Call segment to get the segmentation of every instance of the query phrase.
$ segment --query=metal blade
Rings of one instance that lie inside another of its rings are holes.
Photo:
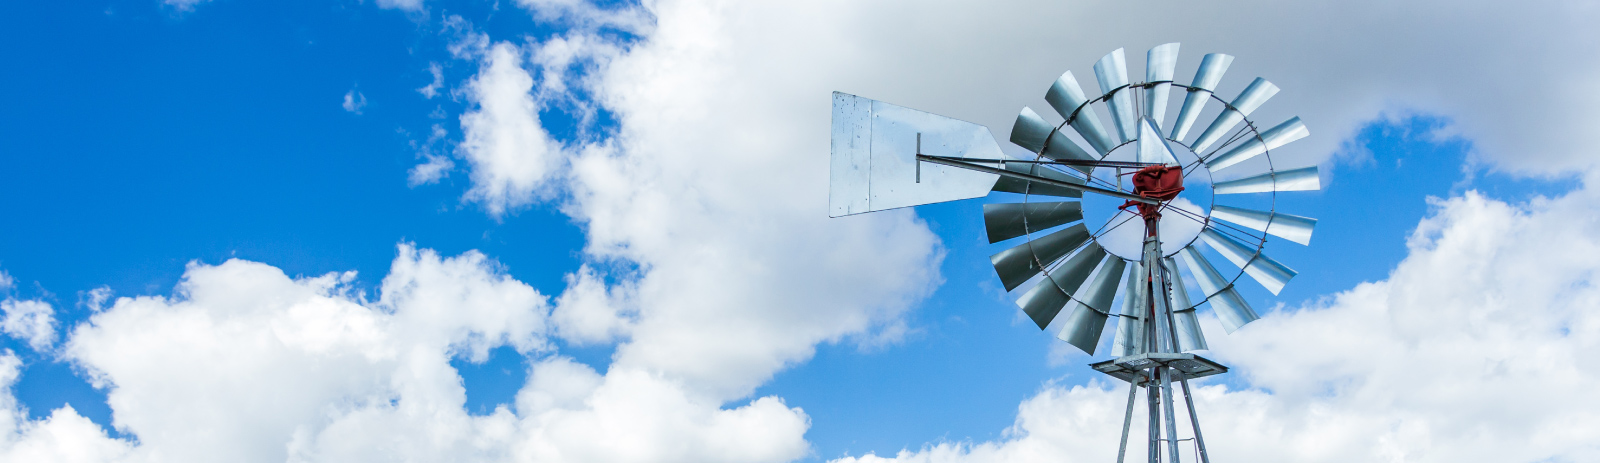
[[[1173,80],[1180,47],[1180,43],[1169,43],[1154,47],[1147,52],[1146,82],[1160,82]],[[1162,125],[1171,87],[1171,83],[1160,83],[1146,89],[1146,106],[1145,113],[1153,120],[1158,128]]]
[[[1054,196],[1059,197],[1078,198],[1082,197],[1082,191],[1056,185],[1052,185],[1002,176],[993,187],[993,191],[1021,194]],[[1031,163],[1007,163],[1004,167],[1008,170],[1076,184],[1084,184],[1083,180],[1051,168]]]
[[[1145,352],[1143,339],[1139,339],[1144,331],[1145,324],[1142,318],[1145,314],[1150,302],[1145,270],[1142,262],[1134,262],[1129,267],[1127,276],[1124,281],[1123,304],[1118,323],[1118,327],[1113,343],[1112,357],[1119,357],[1141,354]]]
[[[1051,264],[1089,239],[1089,233],[1081,223],[1006,250],[991,256],[991,262],[1007,291],[1011,291],[1034,276],[1040,273],[1043,267]]]
[[[1024,107],[1014,124],[1011,134],[1010,141],[1034,153],[1039,153],[1056,160],[1097,160],[1097,157],[1092,156],[1046,121],[1030,108]],[[1092,170],[1092,166],[1071,166],[1087,174]]]
[[[939,165],[920,165],[916,157],[920,148],[922,154],[993,159],[1005,159],[999,146],[985,127],[975,124],[834,91],[831,142],[829,216],[834,217],[986,196],[999,179],[998,175]]]
[[[1118,143],[1114,142],[1104,129],[1094,109],[1086,104],[1088,100],[1072,73],[1068,70],[1055,82],[1047,93],[1046,100],[1065,120],[1070,121],[1070,125],[1102,156],[1110,152]]]
[[[1042,202],[1038,203],[992,203],[983,205],[984,220],[990,244],[1022,236],[1032,232],[1039,232],[1053,227],[1082,219],[1081,203],[1077,202]]]
[[[1197,138],[1192,148],[1194,152],[1199,153],[1203,151],[1231,130],[1242,120],[1279,91],[1278,87],[1261,78],[1257,78],[1237,97],[1229,104],[1233,107],[1226,110],[1215,119],[1211,125]]]
[[[1280,147],[1309,135],[1309,131],[1297,116],[1261,133],[1259,138],[1250,138],[1243,143],[1219,155],[1212,156],[1205,161],[1209,169],[1214,172],[1232,166],[1266,152]]]
[[[1178,162],[1166,139],[1162,137],[1154,119],[1147,117],[1140,120],[1137,146],[1137,161],[1143,163],[1162,163],[1177,166]]]
[[[1214,183],[1214,194],[1231,194],[1254,193],[1277,191],[1308,191],[1320,189],[1320,180],[1316,166],[1304,168],[1266,173],[1241,179]]]
[[[1175,260],[1171,257],[1163,258],[1163,265],[1168,269],[1169,279],[1171,283],[1174,313],[1175,333],[1178,339],[1179,352],[1187,352],[1208,349],[1205,339],[1198,322],[1196,309],[1188,297],[1186,288],[1178,272]]]
[[[1070,295],[1077,290],[1106,254],[1102,248],[1091,241],[1085,248],[1071,257],[1054,271],[1047,274],[1045,279],[1018,299],[1017,303],[1041,330],[1045,329],[1070,299]]]
[[[1171,139],[1180,141],[1184,139],[1193,123],[1198,117],[1205,103],[1209,101],[1212,93],[1233,60],[1234,56],[1218,53],[1205,55],[1187,94],[1184,102],[1171,133]]]
[[[1056,337],[1079,348],[1090,355],[1094,354],[1107,318],[1107,310],[1095,307],[1109,307],[1115,294],[1117,285],[1126,266],[1126,262],[1113,255],[1107,255],[1092,280],[1081,289],[1081,294],[1070,304],[1074,307]]]
[[[1194,249],[1192,245],[1180,251],[1191,272],[1195,277],[1202,290],[1208,294],[1208,300],[1228,333],[1232,333],[1239,328],[1259,318],[1259,317],[1239,295],[1229,282],[1224,279],[1207,260]]]
[[[1113,94],[1107,103],[1120,143],[1129,141],[1136,135],[1136,122],[1132,98],[1133,92],[1126,88],[1128,84],[1124,53],[1123,49],[1119,48],[1110,53],[1097,62],[1094,68],[1102,94]]]
[[[1263,253],[1217,231],[1208,227],[1202,230],[1202,237],[1206,243],[1265,287],[1275,295],[1279,294],[1288,281],[1298,274],[1297,272],[1272,259]]]
[[[1219,219],[1267,233],[1307,246],[1317,219],[1284,214],[1266,212],[1218,205],[1213,207],[1209,217]]]

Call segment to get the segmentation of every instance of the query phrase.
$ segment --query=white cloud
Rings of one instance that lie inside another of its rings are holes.
[[[377,0],[376,3],[378,7],[386,9],[398,9],[413,13],[419,13],[424,11],[424,0]],[[162,0],[162,3],[181,12],[186,12],[191,11],[197,6],[203,3],[206,3],[212,0]]]
[[[92,312],[99,312],[105,308],[105,303],[111,300],[113,292],[108,286],[101,286],[79,293],[78,307],[88,309]]]
[[[113,439],[71,409],[63,407],[44,420],[30,420],[10,393],[0,393],[0,461],[356,461],[409,459],[433,461],[787,461],[805,454],[806,415],[769,396],[727,408],[667,377],[643,370],[613,366],[604,374],[550,352],[547,299],[533,288],[506,275],[500,266],[476,251],[448,258],[403,244],[374,302],[352,289],[352,271],[296,280],[265,264],[236,260],[217,265],[190,264],[173,296],[124,297],[75,328],[61,353],[107,390],[115,427],[138,440]],[[482,362],[490,349],[506,344],[537,359],[515,403],[482,417],[465,411],[466,390],[449,360],[457,356]],[[0,392],[17,381],[18,359],[9,353],[0,357]]]
[[[454,162],[443,156],[428,154],[424,156],[426,162],[413,166],[408,172],[408,185],[414,187],[420,185],[434,183],[447,176],[450,170],[454,169]]]
[[[530,93],[535,81],[523,66],[523,51],[510,43],[499,43],[489,48],[482,59],[482,70],[467,84],[466,94],[477,107],[460,118],[464,138],[457,149],[471,166],[472,187],[465,196],[468,200],[480,203],[493,216],[500,217],[513,210],[530,204],[536,196],[550,194],[548,183],[563,163],[563,146],[552,138],[540,123],[538,106]]]
[[[344,95],[343,100],[342,107],[345,111],[360,115],[367,103],[367,101],[363,94],[355,90],[350,90]]]
[[[427,85],[416,90],[427,99],[431,99],[435,97],[439,94],[439,90],[443,87],[443,78],[442,67],[437,63],[429,63],[429,71],[432,77],[432,81]]]
[[[408,186],[414,187],[425,184],[435,183],[449,175],[450,171],[455,168],[455,164],[447,154],[439,153],[446,142],[447,131],[439,124],[434,124],[426,141],[420,142],[413,140],[410,145],[416,150],[419,158],[426,159],[423,163],[414,166],[408,170]]]
[[[180,12],[186,12],[191,11],[200,4],[208,2],[211,0],[163,0],[162,3]]]
[[[10,350],[0,353],[0,461],[29,462],[58,462],[65,463],[114,461],[127,453],[130,447],[122,441],[110,439],[98,425],[79,415],[69,405],[55,410],[43,420],[29,420],[27,412],[10,392],[19,379],[22,361]]]
[[[1585,355],[1600,346],[1600,245],[1593,217],[1600,217],[1600,197],[1590,176],[1585,187],[1562,197],[1509,205],[1474,192],[1434,203],[1435,213],[1421,222],[1408,243],[1409,255],[1386,280],[1364,284],[1303,308],[1275,313],[1228,337],[1212,319],[1213,357],[1233,365],[1253,388],[1235,391],[1219,384],[1198,389],[1196,399],[1212,459],[1260,461],[1592,461],[1600,452],[1600,399],[1587,391],[1600,379],[1595,361]],[[1125,385],[1095,382],[1084,388],[1052,386],[1022,404],[1016,423],[1004,440],[981,443],[944,443],[896,456],[895,461],[1105,461],[1114,455]]]
[[[340,274],[294,281],[270,266],[240,261],[190,268],[176,296],[123,298],[73,331],[63,353],[109,389],[116,427],[139,437],[137,446],[74,427],[76,439],[149,461],[331,460],[782,461],[805,455],[806,414],[771,397],[736,403],[782,368],[807,360],[821,342],[878,343],[907,328],[900,316],[940,284],[941,245],[911,211],[825,219],[828,91],[847,91],[988,124],[1001,139],[1019,107],[1033,105],[1061,70],[1083,71],[1110,49],[1184,41],[1182,77],[1205,51],[1237,54],[1224,95],[1262,74],[1286,89],[1257,114],[1274,121],[1299,110],[1317,136],[1285,152],[1300,162],[1322,162],[1350,133],[1385,110],[1406,109],[1450,116],[1493,166],[1537,174],[1584,168],[1594,161],[1571,134],[1598,121],[1586,110],[1595,90],[1536,93],[1593,73],[1594,63],[1580,60],[1592,12],[1575,6],[1356,4],[1223,5],[1171,15],[1127,15],[1124,5],[812,2],[799,3],[662,1],[638,16],[654,19],[640,42],[624,47],[581,31],[523,48],[459,27],[450,51],[481,66],[462,91],[474,108],[460,118],[473,187],[465,196],[498,217],[563,188],[572,194],[562,208],[585,225],[587,257],[638,267],[612,288],[581,268],[555,307],[475,253],[449,259],[404,247],[376,302],[363,301]],[[1547,232],[1591,246],[1578,225],[1552,225],[1556,211],[1592,218],[1588,191],[1518,208],[1471,196],[1443,204],[1413,244],[1414,254],[1389,281],[1359,287],[1322,306],[1269,318],[1234,336],[1213,336],[1216,352],[1262,390],[1199,389],[1215,455],[1353,459],[1516,458],[1525,447],[1583,456],[1597,407],[1578,385],[1594,382],[1578,353],[1595,347],[1587,252],[1558,249],[1557,269],[1583,274],[1531,282]],[[1122,392],[1095,385],[1048,388],[1022,405],[1017,426],[1000,442],[943,445],[902,455],[911,460],[1017,459],[1111,451]],[[454,354],[481,359],[495,345],[548,356],[551,331],[576,341],[621,343],[605,374],[555,354],[538,359],[514,405],[479,418],[464,413],[465,392],[448,361]],[[540,110],[569,104],[580,116],[604,108],[619,122],[613,138],[562,146],[544,128]],[[46,420],[12,419],[2,453],[37,444],[45,423],[86,423],[66,408]],[[584,18],[587,3],[523,1],[543,18]],[[1443,288],[1446,275],[1478,284],[1440,304],[1418,288]],[[1516,283],[1551,290],[1537,307],[1512,298]],[[1559,410],[1512,395],[1573,398]],[[1321,323],[1365,328],[1330,338]],[[1502,270],[1459,256],[1495,256]],[[1502,250],[1488,245],[1509,238],[1525,241]],[[1284,358],[1309,358],[1311,368],[1285,364]],[[1468,351],[1440,361],[1445,346]]]
[[[517,5],[527,9],[540,21],[559,22],[565,26],[588,29],[606,27],[637,34],[647,33],[652,25],[652,18],[647,10],[643,8],[629,7],[605,8],[590,0],[516,0]]]
[[[939,245],[923,224],[906,212],[833,220],[824,219],[829,91],[845,91],[983,123],[1002,139],[1020,107],[1043,107],[1043,91],[1065,69],[1083,76],[1103,53],[1126,46],[1138,75],[1142,50],[1169,41],[1184,42],[1179,77],[1186,81],[1203,53],[1225,52],[1239,56],[1219,92],[1229,98],[1258,75],[1286,89],[1255,115],[1271,123],[1299,114],[1317,135],[1275,154],[1288,165],[1326,163],[1359,128],[1386,114],[1433,114],[1454,122],[1439,134],[1469,136],[1479,160],[1501,170],[1540,175],[1579,172],[1594,164],[1586,145],[1567,134],[1600,121],[1587,107],[1600,91],[1567,84],[1594,72],[1597,62],[1570,59],[1585,55],[1593,9],[1572,4],[1525,5],[1395,4],[1371,1],[1356,4],[1212,5],[1178,14],[1130,15],[1120,3],[803,2],[799,3],[665,1],[648,4],[655,24],[643,40],[599,61],[594,78],[560,90],[589,92],[619,122],[615,137],[570,150],[572,198],[563,209],[586,226],[589,256],[637,263],[642,271],[630,281],[638,310],[618,349],[614,364],[657,371],[718,397],[738,397],[786,366],[807,359],[816,343],[893,331],[900,313],[938,283]],[[1096,387],[1049,392],[1040,423],[1064,412],[1052,402],[1084,406],[1092,395],[1119,396]],[[1281,399],[1268,392],[1204,389],[1216,402],[1271,404]],[[527,2],[537,16],[570,7],[572,2]],[[1528,88],[1561,88],[1560,92],[1525,95]],[[1219,435],[1219,450],[1233,437]]]
[[[583,265],[579,271],[566,277],[567,287],[557,300],[552,319],[560,337],[579,345],[586,344],[608,343],[630,331],[637,308],[631,304],[633,289],[626,285],[607,287],[605,280],[589,266]]]
[[[0,302],[0,310],[4,315],[0,320],[0,330],[6,334],[28,343],[31,348],[41,352],[48,349],[55,339],[55,329],[54,310],[49,303],[39,300],[19,300],[8,298]]]
[[[424,8],[424,0],[377,0],[376,4],[381,8],[390,9],[398,9],[413,12],[421,12]]]

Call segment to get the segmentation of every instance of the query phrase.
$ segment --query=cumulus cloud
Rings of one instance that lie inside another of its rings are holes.
[[[1212,458],[1257,461],[1592,461],[1600,450],[1600,400],[1586,391],[1600,379],[1594,360],[1583,354],[1600,346],[1600,262],[1600,237],[1593,232],[1600,223],[1600,198],[1591,175],[1585,187],[1561,197],[1511,205],[1473,192],[1433,202],[1435,211],[1418,225],[1408,242],[1409,256],[1383,281],[1367,283],[1304,307],[1277,312],[1230,336],[1210,332],[1214,356],[1234,366],[1251,387],[1242,391],[1215,384],[1197,389],[1197,405]],[[1086,386],[1051,386],[1023,403],[1006,439],[979,443],[946,442],[885,458],[865,456],[837,461],[1105,461],[1114,455],[1125,385],[1093,382]]]
[[[408,185],[414,187],[420,185],[434,183],[447,176],[450,170],[454,168],[454,162],[443,156],[426,154],[424,163],[413,166],[408,172]]]
[[[416,150],[418,157],[424,159],[423,163],[415,165],[408,170],[407,186],[415,187],[421,185],[435,183],[449,175],[450,171],[455,168],[455,164],[447,153],[441,153],[446,143],[447,132],[441,124],[435,124],[431,127],[429,135],[425,141],[411,141],[412,148]]]
[[[1034,105],[1061,70],[1085,71],[1105,51],[1183,41],[1180,77],[1211,50],[1238,55],[1221,93],[1229,95],[1260,74],[1286,89],[1258,113],[1267,121],[1300,114],[1318,135],[1283,153],[1299,163],[1323,163],[1345,138],[1385,109],[1439,113],[1475,143],[1482,162],[1512,172],[1552,174],[1587,168],[1594,160],[1571,134],[1598,121],[1587,108],[1596,90],[1562,85],[1593,73],[1595,63],[1571,60],[1595,41],[1585,28],[1594,11],[1573,5],[1350,4],[1221,5],[1169,15],[1127,15],[1123,4],[991,4],[904,2],[708,2],[659,1],[631,14],[651,19],[637,43],[619,44],[592,26],[536,44],[495,43],[454,17],[452,53],[480,67],[459,93],[469,102],[459,151],[473,184],[464,196],[498,217],[564,190],[561,208],[585,226],[587,258],[638,268],[609,282],[592,268],[579,268],[554,306],[478,253],[446,258],[404,246],[374,303],[351,288],[349,274],[293,279],[269,265],[240,261],[190,267],[175,295],[122,298],[72,331],[62,353],[108,390],[116,426],[138,442],[109,439],[68,408],[29,422],[9,395],[0,395],[10,420],[0,452],[50,447],[42,435],[67,435],[105,455],[164,461],[340,460],[784,461],[805,455],[806,414],[772,397],[744,400],[777,371],[810,358],[819,342],[877,344],[907,329],[901,317],[940,284],[941,243],[910,210],[826,220],[828,93],[837,89],[984,123],[1002,138],[1020,106]],[[1591,269],[1580,251],[1563,249],[1552,281],[1534,281],[1536,254],[1564,239],[1592,248],[1580,225],[1555,224],[1557,212],[1593,215],[1594,194],[1583,190],[1562,198],[1510,205],[1473,195],[1443,201],[1412,242],[1413,253],[1389,280],[1359,287],[1321,304],[1272,316],[1233,336],[1213,336],[1216,355],[1235,365],[1252,389],[1207,385],[1196,392],[1215,455],[1301,460],[1403,460],[1485,455],[1487,460],[1593,455],[1595,405],[1578,386],[1595,380],[1576,353],[1595,347]],[[907,461],[1106,457],[1124,394],[1109,383],[1048,387],[1020,407],[1017,425],[996,442],[939,444],[896,456]],[[515,405],[471,417],[450,358],[481,359],[502,344],[536,357]],[[557,143],[539,114],[560,105],[580,116],[609,111],[618,124],[608,137]],[[604,374],[550,350],[552,334],[580,343],[619,343]],[[544,20],[607,23],[586,2],[519,1]],[[1520,396],[1529,392],[1575,400],[1553,412]],[[1511,299],[1517,283],[1548,291],[1537,300]],[[426,184],[447,168],[417,168],[410,175]],[[1425,288],[1466,288],[1440,303]],[[1510,361],[1526,345],[1538,362]],[[0,378],[14,383],[14,364]]]
[[[55,339],[55,328],[54,309],[49,303],[39,300],[19,300],[8,298],[0,302],[0,310],[4,316],[0,320],[0,331],[15,338],[26,341],[31,348],[40,351],[48,349]]]
[[[56,336],[55,328],[54,309],[49,303],[42,300],[20,300],[8,295],[4,300],[0,300],[0,332],[27,343],[29,347],[37,351],[46,351],[53,343]],[[9,292],[14,286],[14,278],[4,271],[0,271],[0,292]]]
[[[585,0],[516,0],[516,4],[530,11],[537,19],[548,22],[558,22],[566,26],[589,29],[598,28],[612,28],[632,33],[642,33],[647,31],[651,25],[651,16],[645,8],[622,6],[611,8],[602,7],[596,2]]]
[[[107,286],[100,286],[87,291],[79,292],[78,307],[87,309],[93,312],[98,312],[104,309],[106,303],[110,301],[113,291]]]
[[[1600,121],[1587,108],[1600,91],[1568,85],[1595,71],[1595,62],[1573,63],[1595,39],[1583,24],[1597,12],[1569,2],[1543,5],[1360,2],[1335,5],[1228,3],[1166,15],[1128,15],[1121,3],[771,2],[662,1],[648,4],[654,24],[644,39],[602,59],[591,80],[576,83],[619,121],[614,137],[570,149],[567,212],[586,226],[588,256],[638,263],[642,271],[629,281],[638,307],[618,348],[615,364],[656,370],[720,397],[737,397],[785,366],[807,359],[816,343],[870,337],[895,330],[899,315],[937,284],[941,247],[922,222],[906,212],[833,220],[824,219],[829,91],[841,90],[983,123],[1003,138],[1021,106],[1043,107],[1043,91],[1065,69],[1085,76],[1096,59],[1115,48],[1128,48],[1132,74],[1139,75],[1141,51],[1167,41],[1184,42],[1178,80],[1187,80],[1203,54],[1222,51],[1238,57],[1218,93],[1230,97],[1259,75],[1286,89],[1255,114],[1265,122],[1301,116],[1317,135],[1274,155],[1292,165],[1325,164],[1359,128],[1386,114],[1434,114],[1451,121],[1438,135],[1469,137],[1476,161],[1495,169],[1531,175],[1568,175],[1593,166],[1588,146],[1568,135]],[[1053,390],[1030,403],[1042,424],[1064,413],[1052,403],[1081,407],[1092,397],[1119,397],[1097,385]],[[1280,400],[1273,389],[1234,391],[1211,385],[1201,390],[1203,405],[1227,401],[1264,407]],[[597,286],[573,285],[573,300],[599,300]],[[524,2],[536,13],[562,10],[569,2]],[[1562,88],[1567,91],[1524,95],[1525,88]]]
[[[608,343],[627,332],[631,328],[636,307],[632,307],[632,287],[620,285],[608,288],[605,280],[589,266],[583,265],[578,272],[568,275],[566,279],[567,287],[558,299],[551,317],[561,337],[578,345]]]
[[[0,460],[9,461],[90,463],[115,461],[128,453],[130,446],[125,442],[109,438],[100,426],[76,413],[70,406],[59,407],[43,420],[29,420],[27,411],[10,392],[20,377],[22,362],[14,353],[8,350],[0,354]]]
[[[200,4],[208,2],[211,0],[163,0],[162,3],[180,12],[186,12],[191,11]]]
[[[374,302],[352,287],[353,271],[295,279],[266,264],[231,259],[219,265],[191,264],[172,296],[123,297],[73,330],[62,355],[88,372],[95,385],[106,389],[115,427],[133,438],[116,440],[68,407],[43,420],[28,420],[12,394],[0,392],[0,459],[7,461],[356,461],[400,459],[498,461],[787,461],[804,454],[807,446],[801,436],[809,423],[804,413],[768,396],[726,409],[665,376],[640,369],[613,367],[603,374],[551,352],[548,299],[477,251],[450,258],[402,244]],[[515,402],[486,416],[470,416],[465,409],[466,392],[450,361],[454,356],[481,362],[497,346],[509,346],[537,360]],[[9,352],[0,357],[0,391],[16,382],[18,359]]]
[[[377,0],[376,4],[381,8],[390,9],[397,9],[412,12],[419,12],[424,10],[424,0]]]
[[[348,112],[360,115],[367,104],[366,96],[355,90],[350,90],[344,95],[341,107]]]
[[[460,122],[464,138],[457,149],[471,166],[472,187],[465,195],[466,199],[480,203],[492,215],[498,217],[531,203],[536,196],[550,193],[547,184],[562,165],[564,147],[552,138],[539,121],[539,106],[530,94],[535,80],[523,66],[524,54],[520,47],[507,43],[499,43],[490,47],[482,58],[482,69],[466,86],[467,97],[477,107],[461,116]]]
[[[429,72],[432,77],[432,81],[427,85],[416,90],[427,99],[431,99],[439,95],[439,90],[444,86],[442,67],[437,63],[429,63]]]

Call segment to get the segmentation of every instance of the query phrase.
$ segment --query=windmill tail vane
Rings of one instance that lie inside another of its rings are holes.
[[[1195,461],[1209,462],[1188,380],[1227,372],[1229,368],[1193,353],[1208,349],[1196,310],[1206,303],[1229,334],[1259,317],[1234,286],[1245,275],[1276,296],[1297,272],[1262,252],[1270,236],[1307,246],[1317,220],[1276,211],[1278,193],[1321,189],[1317,167],[1285,168],[1273,163],[1273,151],[1310,134],[1298,116],[1264,130],[1248,117],[1280,90],[1259,77],[1231,100],[1214,94],[1234,57],[1216,53],[1203,56],[1189,85],[1174,81],[1180,45],[1170,42],[1147,52],[1145,81],[1130,83],[1123,49],[1108,54],[1092,67],[1100,92],[1091,98],[1069,70],[1052,84],[1043,99],[1064,121],[1053,125],[1029,107],[1021,109],[1008,140],[1032,154],[1022,159],[1005,154],[987,127],[849,94],[833,93],[829,215],[835,217],[996,195],[1012,201],[983,204],[983,220],[990,243],[1014,242],[989,258],[1005,290],[1019,293],[1017,304],[1039,328],[1094,356],[1109,320],[1117,320],[1110,358],[1089,366],[1130,384],[1117,462],[1127,457],[1138,393],[1143,388],[1149,427],[1146,454],[1150,463],[1182,461],[1181,441],[1190,443]],[[1175,383],[1187,410],[1190,437],[1179,437]],[[1186,94],[1171,124],[1165,122],[1173,88]],[[1211,122],[1191,137],[1208,105],[1217,108]],[[1233,264],[1226,274],[1211,263],[1216,255]]]

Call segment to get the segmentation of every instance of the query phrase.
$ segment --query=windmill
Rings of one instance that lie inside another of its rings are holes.
[[[1044,98],[1064,122],[1051,124],[1031,108],[1023,108],[1011,131],[1010,141],[1032,153],[1026,158],[1007,156],[984,126],[839,92],[833,94],[829,211],[833,217],[1002,194],[1022,201],[984,204],[984,223],[990,243],[1016,242],[990,259],[1005,290],[1019,294],[1017,304],[1039,328],[1094,356],[1108,320],[1117,319],[1110,359],[1089,366],[1130,384],[1118,463],[1126,457],[1135,403],[1142,387],[1149,416],[1147,456],[1151,462],[1180,461],[1173,383],[1181,387],[1198,461],[1209,463],[1188,380],[1223,373],[1228,368],[1191,352],[1208,349],[1195,310],[1206,303],[1229,334],[1259,317],[1233,286],[1245,275],[1276,295],[1297,272],[1261,252],[1270,236],[1306,245],[1317,220],[1276,212],[1277,193],[1320,189],[1317,167],[1282,168],[1272,162],[1272,151],[1310,134],[1298,116],[1264,130],[1248,117],[1279,90],[1259,77],[1230,101],[1213,93],[1234,58],[1224,54],[1206,54],[1188,86],[1173,81],[1180,44],[1168,43],[1148,50],[1144,82],[1130,82],[1123,49],[1114,50],[1093,66],[1100,94],[1090,99],[1071,71],[1064,73],[1049,89]],[[1165,117],[1174,88],[1185,92],[1174,121],[1167,125]],[[1214,99],[1215,118],[1196,135],[1192,129]],[[1207,256],[1220,255],[1238,271],[1227,276]],[[1186,272],[1200,291],[1191,294],[1183,280]],[[1122,304],[1112,307],[1120,288]]]

